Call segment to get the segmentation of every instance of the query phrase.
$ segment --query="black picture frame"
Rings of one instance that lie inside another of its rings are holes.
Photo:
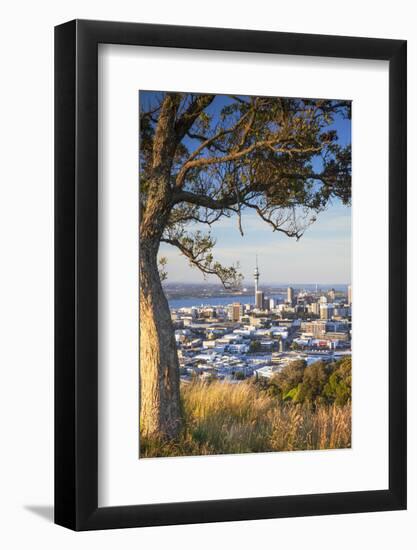
[[[97,21],[75,20],[55,27],[55,523],[76,530],[86,530],[257,519],[406,509],[406,41],[212,28],[203,28]],[[379,60],[389,61],[389,340],[396,343],[389,348],[389,488],[385,490],[236,499],[110,507],[98,507],[98,313],[98,43],[165,47]]]

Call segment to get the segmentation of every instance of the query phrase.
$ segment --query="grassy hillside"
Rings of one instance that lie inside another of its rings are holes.
[[[182,385],[181,390],[184,424],[184,431],[178,440],[164,443],[156,439],[141,439],[141,457],[197,455],[278,451],[347,448],[351,446],[351,411],[350,400],[344,404],[331,403],[318,399],[314,403],[306,400],[299,402],[294,397],[297,392],[292,392],[293,397],[284,399],[272,389],[276,388],[273,383],[266,387],[249,380],[235,384],[220,381],[202,382],[197,380],[191,383]]]

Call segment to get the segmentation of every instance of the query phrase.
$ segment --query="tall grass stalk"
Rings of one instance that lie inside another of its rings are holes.
[[[156,438],[141,438],[141,457],[223,454],[233,454],[253,452],[284,451],[346,448],[351,446],[351,405],[335,406],[318,405],[314,408],[308,405],[281,403],[276,398],[260,390],[253,384],[246,382],[234,384],[218,381],[208,383],[197,381],[187,384],[183,384],[181,388],[182,407],[185,427],[180,437],[176,441],[164,442]]]

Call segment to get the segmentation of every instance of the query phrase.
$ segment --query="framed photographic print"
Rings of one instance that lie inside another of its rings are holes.
[[[56,328],[55,333],[55,523],[76,530],[84,530],[406,509],[406,41],[77,20],[55,27]]]

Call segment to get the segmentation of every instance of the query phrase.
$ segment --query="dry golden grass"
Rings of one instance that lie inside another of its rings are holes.
[[[141,440],[141,457],[223,454],[232,454],[252,452],[284,451],[347,448],[351,446],[351,408],[349,404],[342,407],[319,405],[314,409],[305,405],[280,404],[276,398],[265,393],[249,382],[242,382],[237,384],[215,381],[209,384],[200,381],[181,385],[181,393],[184,421],[184,430],[178,440],[164,443],[156,439]]]

